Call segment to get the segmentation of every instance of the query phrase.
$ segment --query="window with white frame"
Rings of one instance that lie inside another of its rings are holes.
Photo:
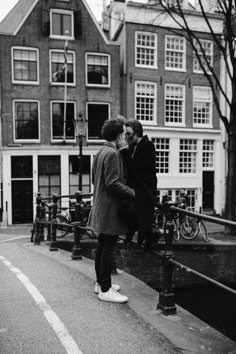
[[[110,85],[110,56],[106,54],[94,53],[86,53],[86,84],[89,86],[96,86],[109,87]]]
[[[195,125],[199,125],[210,126],[212,123],[212,92],[210,87],[193,87],[193,124]]]
[[[200,58],[198,59],[197,55],[195,51],[193,51],[193,72],[200,73],[204,72],[203,71],[200,64],[199,59],[207,72],[210,72],[209,67],[213,67],[213,41],[209,40],[207,40],[199,39],[199,43],[195,38],[194,43],[194,45]]]
[[[74,16],[73,11],[64,10],[58,9],[51,9],[50,12],[50,35],[51,37],[60,38],[64,38],[73,39],[74,37]]]
[[[14,100],[13,103],[14,125],[15,125],[14,130],[14,135],[15,141],[24,140],[39,141],[39,102],[32,100]]]
[[[103,125],[104,122],[110,118],[110,105],[106,103],[96,102],[98,103],[92,102],[94,103],[87,103],[87,111],[88,131],[88,139],[93,140],[101,140],[101,129]]]
[[[186,68],[186,42],[185,38],[178,36],[168,35],[166,36],[165,37],[165,69],[169,70],[184,71]]]
[[[180,139],[179,163],[179,172],[182,173],[196,173],[196,168],[197,148],[197,140],[195,139]]]
[[[13,83],[35,84],[39,84],[39,68],[38,49],[34,48],[16,47],[12,47],[12,79]]]
[[[184,124],[185,116],[185,88],[183,85],[167,84],[165,86],[165,124],[168,125],[182,125]]]
[[[52,101],[51,104],[52,129],[52,140],[74,140],[75,138],[74,122],[75,118],[75,103],[73,102],[67,102],[66,105],[66,109],[64,112],[64,102],[58,101]],[[65,118],[65,123],[64,120],[64,116]]]
[[[50,62],[51,66],[50,67],[51,83],[57,85],[64,85],[65,83],[65,73],[67,70],[67,84],[70,85],[74,85],[75,83],[75,53],[70,51],[68,51],[65,59],[65,52],[62,50],[51,50],[50,53]]]
[[[202,167],[206,169],[210,168],[210,169],[214,168],[214,141],[212,140],[203,140],[202,160]]]
[[[156,152],[156,173],[169,173],[169,162],[170,146],[169,139],[167,138],[152,138],[152,142],[154,143]]]
[[[140,81],[136,81],[135,84],[135,118],[140,121],[141,121],[146,124],[153,124],[156,120],[156,103],[157,91],[157,87],[156,83]]]
[[[135,35],[135,66],[140,67],[157,68],[157,35],[156,33],[146,32],[136,32]]]
[[[70,195],[74,195],[78,190],[79,180],[80,166],[78,156],[69,156],[69,193]],[[86,155],[82,155],[82,165],[83,169],[82,178],[82,187],[83,193],[91,193],[91,171],[90,164],[91,156]]]
[[[61,161],[60,156],[50,156],[46,155],[48,156],[38,156],[38,190],[42,197],[50,197],[54,194],[60,195],[61,189]]]

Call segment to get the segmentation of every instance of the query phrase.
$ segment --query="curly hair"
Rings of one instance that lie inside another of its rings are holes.
[[[123,133],[126,122],[124,118],[123,117],[119,117],[115,119],[106,120],[103,125],[101,131],[101,137],[106,140],[109,141],[113,141],[117,139],[119,135]]]

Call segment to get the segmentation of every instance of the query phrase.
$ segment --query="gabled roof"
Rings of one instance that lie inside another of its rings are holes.
[[[16,4],[12,9],[2,21],[0,24],[0,34],[9,34],[14,35],[18,30],[35,6],[37,4],[38,0],[19,0]]]
[[[33,9],[39,1],[40,0],[19,0],[16,4],[0,24],[0,34],[11,35],[16,35],[19,30],[32,11]],[[94,15],[86,1],[87,0],[81,0],[95,24],[102,37],[107,44],[113,44],[117,45],[117,43],[112,42],[108,40],[98,23]]]

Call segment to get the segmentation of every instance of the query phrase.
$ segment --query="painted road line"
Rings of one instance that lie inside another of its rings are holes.
[[[57,315],[47,303],[45,299],[38,290],[29,279],[28,277],[23,274],[20,270],[12,265],[12,263],[2,256],[0,256],[0,261],[2,261],[17,277],[25,287],[31,295],[36,303],[42,311],[45,317],[55,332],[60,341],[66,350],[67,354],[82,354],[76,343],[73,338],[69,335],[68,331]]]
[[[26,238],[30,238],[30,236],[18,236],[16,237],[4,240],[1,240],[0,243],[3,243],[15,240],[20,239]],[[5,236],[7,236],[6,234]]]

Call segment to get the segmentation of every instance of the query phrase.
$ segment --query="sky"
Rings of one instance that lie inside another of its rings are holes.
[[[14,6],[19,0],[1,0],[0,3],[0,23],[3,19]],[[99,20],[101,19],[102,8],[103,0],[86,0],[94,14],[98,21]],[[107,0],[107,5],[109,2],[109,0]]]

